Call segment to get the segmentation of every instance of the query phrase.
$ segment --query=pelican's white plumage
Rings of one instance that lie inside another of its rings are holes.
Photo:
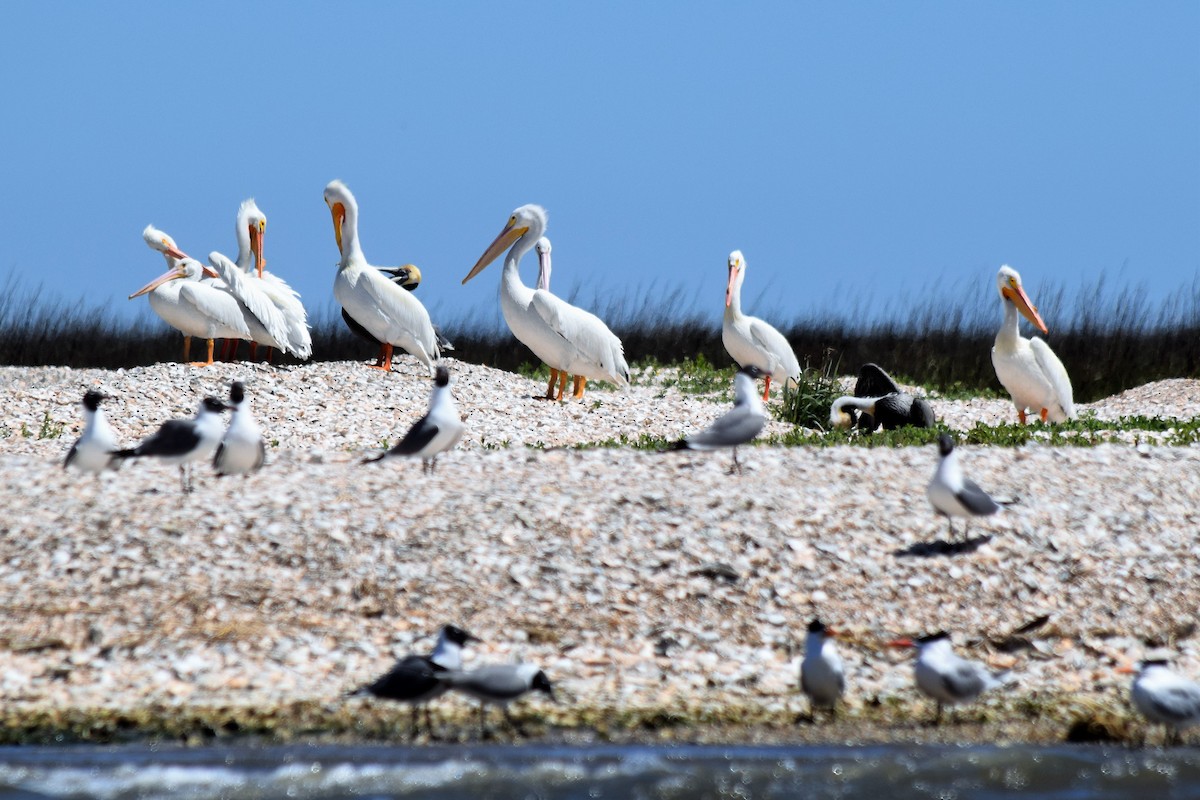
[[[238,256],[235,263],[251,282],[258,281],[254,286],[278,309],[283,321],[283,330],[270,330],[272,337],[284,343],[283,349],[302,359],[311,357],[312,347],[311,336],[307,322],[307,315],[299,296],[283,279],[265,269],[266,260],[263,254],[263,243],[265,236],[266,218],[253,199],[248,199],[240,205],[236,219],[236,230],[238,246]]]
[[[261,282],[244,272],[233,262],[216,250],[209,254],[209,263],[224,283],[228,291],[240,304],[240,309],[250,334],[249,338],[257,344],[276,348],[288,353],[288,327],[282,311],[274,305],[267,293],[261,289]]]
[[[1026,411],[1030,410],[1039,415],[1043,421],[1060,422],[1076,418],[1072,386],[1064,366],[1045,341],[1039,338],[1027,339],[1019,335],[1018,311],[1045,334],[1048,329],[1023,288],[1020,275],[1008,265],[1001,267],[997,275],[997,286],[1004,309],[1004,320],[996,336],[991,356],[998,379],[1013,398],[1021,423],[1026,422]]]
[[[547,213],[541,206],[530,204],[516,209],[503,229],[463,280],[464,285],[512,245],[505,260],[500,289],[500,301],[503,315],[513,334],[551,368],[579,377],[608,381],[624,386],[629,385],[629,373],[621,342],[599,318],[560,299],[545,289],[531,289],[521,282],[518,265],[521,257],[541,239],[547,226]],[[583,396],[583,381],[576,383],[576,397]],[[548,284],[548,267],[543,268]],[[544,256],[549,257],[548,247]]]
[[[324,189],[324,198],[332,213],[335,235],[341,256],[334,284],[334,294],[337,301],[348,314],[374,337],[385,345],[385,362],[381,368],[387,370],[391,368],[392,346],[398,346],[415,356],[429,368],[431,378],[435,375],[435,362],[440,356],[437,338],[427,310],[413,294],[397,285],[368,263],[362,251],[357,228],[358,205],[350,190],[340,180],[333,180]]]
[[[728,278],[722,337],[728,353],[742,367],[755,366],[767,375],[763,401],[768,400],[771,379],[797,382],[801,373],[797,358],[783,334],[763,320],[741,313],[741,289],[745,276],[746,262],[740,249],[730,253],[728,261]]]
[[[217,338],[232,339],[250,339],[251,335],[237,299],[219,285],[209,281],[201,280],[205,268],[198,262],[184,255],[170,236],[152,226],[147,226],[142,237],[151,248],[162,253],[168,264],[168,271],[131,295],[130,299],[148,293],[151,308],[165,321],[185,335],[185,361],[187,360],[191,337],[196,336],[208,340],[208,363],[212,363],[213,340]]]

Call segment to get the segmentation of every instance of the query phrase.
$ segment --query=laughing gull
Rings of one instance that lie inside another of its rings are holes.
[[[231,387],[229,405],[233,411],[230,422],[214,455],[213,465],[219,475],[245,475],[262,468],[265,458],[265,447],[260,428],[251,411],[245,393],[245,384],[241,381],[234,381]]]
[[[756,391],[755,380],[766,373],[754,366],[741,367],[734,377],[734,408],[714,422],[708,429],[684,438],[675,443],[671,449],[705,451],[732,447],[734,471],[741,473],[741,467],[737,457],[737,447],[754,439],[761,431],[767,419],[763,404]]]
[[[433,735],[428,703],[440,696],[449,688],[441,679],[449,671],[458,671],[462,669],[462,648],[468,641],[481,641],[476,637],[455,625],[445,625],[441,630],[435,649],[427,656],[413,654],[401,658],[391,670],[370,684],[351,692],[349,696],[371,696],[409,703],[411,707],[411,738],[415,739],[418,732],[418,706],[424,705],[426,728]]]
[[[1151,724],[1163,724],[1166,730],[1165,744],[1180,743],[1183,729],[1200,723],[1200,685],[1171,671],[1165,658],[1142,660],[1137,670],[1131,667],[1121,668],[1121,672],[1136,672],[1131,689],[1131,695],[1134,706]]]
[[[927,487],[927,497],[936,512],[947,518],[949,526],[949,539],[954,538],[953,517],[958,516],[967,518],[963,533],[965,538],[971,517],[994,515],[1005,506],[1018,501],[1014,499],[996,500],[964,475],[958,460],[954,442],[950,435],[943,433],[938,438],[940,460],[935,472]]]
[[[364,464],[395,456],[418,457],[423,459],[423,472],[433,473],[437,455],[454,447],[464,433],[465,429],[450,391],[451,380],[448,369],[440,365],[436,369],[435,383],[427,413],[417,421],[394,447],[380,454],[363,459]]]
[[[804,655],[800,668],[800,683],[802,691],[809,697],[813,718],[817,708],[828,708],[836,716],[836,704],[846,689],[843,663],[833,644],[829,639],[837,635],[835,630],[828,627],[817,618],[808,625]]]
[[[205,460],[211,456],[221,439],[223,430],[220,413],[228,407],[220,400],[211,396],[203,399],[194,419],[175,419],[167,421],[151,436],[133,448],[115,452],[117,458],[157,457],[167,464],[179,465],[183,491],[187,493],[191,491],[188,467],[191,462]]]
[[[507,707],[509,703],[532,691],[542,691],[554,702],[555,698],[551,683],[544,672],[534,664],[506,664],[485,666],[471,671],[451,671],[442,676],[442,680],[451,687],[480,701],[479,719],[481,739],[485,737],[485,709],[488,704],[500,706],[506,719],[519,734],[523,730],[510,715]]]
[[[118,448],[116,438],[101,407],[101,402],[110,397],[96,390],[88,390],[83,397],[82,404],[84,412],[85,424],[83,432],[70,449],[63,463],[64,469],[71,467],[98,474],[104,470],[117,466],[113,455]]]
[[[915,665],[915,676],[918,689],[936,701],[936,716],[932,723],[938,724],[941,720],[944,705],[952,705],[973,700],[985,691],[1003,684],[1000,674],[994,674],[981,664],[964,659],[954,653],[949,634],[944,631],[915,639],[903,638],[888,642],[889,647],[911,647],[919,650]]]

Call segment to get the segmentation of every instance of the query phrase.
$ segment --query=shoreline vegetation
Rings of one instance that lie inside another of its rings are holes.
[[[854,375],[863,363],[879,363],[900,381],[944,393],[1003,393],[988,355],[1001,318],[994,291],[960,284],[957,297],[943,295],[879,317],[865,311],[788,321],[780,315],[772,320],[784,332],[805,369]],[[1141,288],[1112,289],[1103,276],[1071,295],[1053,284],[1038,289],[1051,333],[1046,338],[1071,375],[1076,403],[1086,403],[1158,380],[1200,376],[1200,278],[1154,308]],[[180,360],[183,337],[141,304],[135,318],[46,294],[44,287],[28,287],[12,275],[0,288],[0,365],[117,369]],[[627,361],[640,365],[700,361],[720,367],[731,363],[722,343],[719,308],[710,314],[674,311],[694,306],[678,288],[652,306],[650,291],[636,307],[619,300],[593,306],[624,344]],[[541,374],[538,360],[505,329],[488,326],[494,315],[488,314],[436,320],[456,348],[448,354],[459,360],[523,374]],[[320,308],[310,301],[314,362],[373,359],[376,348],[347,330],[335,305]],[[275,364],[300,363],[275,353]]]

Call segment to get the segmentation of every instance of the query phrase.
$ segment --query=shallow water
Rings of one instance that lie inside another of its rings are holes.
[[[0,747],[0,798],[350,798],[563,798],[632,800],[730,798],[757,800],[764,798],[1042,798],[1200,798],[1200,750],[1184,748],[1165,751],[1086,746],[1005,747],[870,746],[866,747],[616,746],[576,747],[535,745],[459,747],[315,746],[218,746],[194,748],[142,746]]]

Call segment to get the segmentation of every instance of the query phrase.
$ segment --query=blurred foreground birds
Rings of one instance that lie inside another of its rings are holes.
[[[433,733],[428,703],[443,694],[450,687],[442,678],[450,671],[462,670],[462,649],[468,642],[480,640],[461,628],[453,625],[446,625],[441,629],[435,649],[427,656],[414,654],[403,657],[385,674],[371,683],[351,692],[348,696],[369,696],[409,703],[411,708],[411,738],[415,739],[418,733],[418,706],[424,706],[426,727],[432,737]]]
[[[448,672],[442,678],[450,687],[479,700],[480,739],[486,738],[485,711],[487,705],[499,706],[508,722],[518,733],[522,733],[522,729],[508,712],[508,704],[533,691],[545,693],[553,702],[555,697],[551,683],[545,673],[534,664],[505,664],[485,666],[465,672]]]
[[[362,463],[369,463],[396,456],[417,457],[423,459],[423,472],[433,473],[437,455],[454,447],[466,430],[450,391],[451,380],[448,368],[439,365],[436,369],[436,376],[428,410],[408,431],[398,443],[387,451],[364,459]]]
[[[762,402],[756,392],[755,379],[764,373],[758,367],[750,366],[740,368],[734,377],[734,408],[717,419],[708,429],[680,439],[670,449],[706,451],[731,447],[733,454],[733,471],[741,474],[741,466],[737,456],[737,447],[751,441],[760,433],[766,422],[766,413]]]
[[[800,668],[800,683],[802,691],[809,698],[813,717],[817,708],[826,708],[836,715],[836,705],[845,691],[845,679],[843,663],[834,645],[830,639],[838,634],[818,619],[813,619],[808,626],[804,654]]]
[[[1200,723],[1200,685],[1170,670],[1166,658],[1143,660],[1137,669],[1122,667],[1121,672],[1136,672],[1131,689],[1131,698],[1136,709],[1152,724],[1162,724],[1166,731],[1165,744],[1180,743],[1182,730]]]
[[[64,460],[63,467],[77,469],[98,474],[102,471],[116,466],[114,455],[118,448],[116,438],[101,407],[101,402],[111,397],[95,390],[87,390],[84,395],[81,404],[83,409],[85,424],[82,433],[69,450]]]
[[[228,407],[220,400],[211,396],[203,398],[194,419],[174,419],[166,422],[152,435],[133,448],[119,450],[114,454],[119,459],[149,457],[157,458],[165,463],[179,466],[183,492],[188,493],[192,491],[189,470],[191,462],[206,460],[212,456],[224,432],[220,415]]]
[[[950,635],[944,631],[915,639],[901,638],[888,642],[888,646],[917,648],[918,653],[915,665],[915,678],[918,689],[936,701],[936,714],[932,724],[940,723],[945,705],[953,705],[972,701],[985,691],[1002,685],[1001,675],[993,673],[981,664],[964,659],[953,652]]]

